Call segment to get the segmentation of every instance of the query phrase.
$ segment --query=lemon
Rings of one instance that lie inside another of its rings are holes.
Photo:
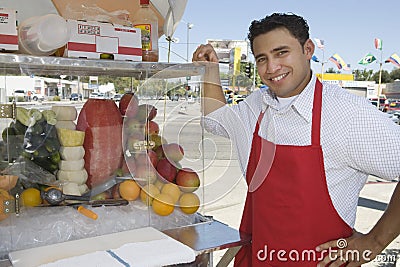
[[[39,190],[35,188],[26,188],[21,194],[20,199],[21,197],[21,202],[23,206],[32,207],[42,204],[42,199],[40,195],[40,190]]]
[[[173,199],[170,195],[161,193],[154,197],[152,204],[153,211],[157,214],[161,216],[167,216],[171,214],[174,210],[174,206]]]
[[[192,214],[196,212],[199,208],[200,204],[200,200],[198,196],[196,194],[192,193],[183,193],[179,200],[179,205],[181,210],[186,214]]]

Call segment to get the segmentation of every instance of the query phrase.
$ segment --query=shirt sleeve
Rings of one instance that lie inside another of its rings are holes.
[[[371,107],[360,109],[357,113],[349,126],[348,145],[348,151],[352,166],[357,169],[366,173],[371,174],[384,179],[392,180],[398,178],[400,174],[400,126],[395,123],[383,113],[375,108],[371,104]]]

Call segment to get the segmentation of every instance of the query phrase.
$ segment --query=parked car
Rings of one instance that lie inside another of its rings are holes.
[[[70,96],[70,101],[75,101],[82,100],[82,95],[77,93],[72,93]]]
[[[122,96],[121,94],[116,94],[113,96],[113,100],[117,102],[121,100]]]
[[[16,100],[18,100],[18,98],[23,98],[24,100],[28,97],[27,96],[24,90],[14,90],[13,94]]]
[[[35,92],[31,92],[31,96],[30,94],[31,100],[36,101],[43,101],[44,99],[44,95],[38,94]]]
[[[89,96],[89,98],[100,99],[104,99],[106,98],[104,93],[94,92],[92,92]]]
[[[399,113],[400,111],[400,102],[398,101],[394,102],[391,102],[387,108],[387,112],[390,113]]]

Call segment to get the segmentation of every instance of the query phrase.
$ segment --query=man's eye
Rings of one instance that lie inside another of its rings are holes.
[[[261,57],[263,58],[258,58],[257,61],[257,63],[261,63],[261,62],[265,61],[265,58]]]

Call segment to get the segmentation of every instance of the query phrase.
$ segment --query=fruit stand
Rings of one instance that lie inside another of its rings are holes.
[[[212,260],[210,254],[215,250],[239,246],[249,242],[249,238],[202,213],[206,191],[205,162],[202,144],[204,133],[200,125],[201,101],[194,103],[190,120],[184,109],[187,102],[171,106],[172,101],[167,100],[170,91],[185,86],[189,79],[199,95],[202,84],[203,67],[187,64],[178,64],[40,57],[11,54],[0,54],[0,76],[19,75],[23,76],[66,75],[79,82],[89,76],[107,77],[111,80],[121,76],[132,81],[131,92],[127,92],[118,103],[110,99],[88,99],[80,103],[50,101],[32,105],[10,101],[4,97],[7,86],[7,79],[0,86],[1,107],[0,126],[2,131],[0,197],[0,266],[26,266],[27,261],[38,267],[53,261],[108,248],[96,246],[100,237],[108,245],[118,236],[135,236],[130,242],[142,242],[155,231],[162,231],[154,238],[171,239],[178,246],[183,243],[193,251],[196,258],[194,266],[208,266]],[[69,254],[65,252],[74,247],[85,246],[87,241],[91,249]],[[42,255],[34,264],[30,255]],[[46,253],[53,256],[50,260],[45,257]],[[161,93],[153,88],[162,88]]]

